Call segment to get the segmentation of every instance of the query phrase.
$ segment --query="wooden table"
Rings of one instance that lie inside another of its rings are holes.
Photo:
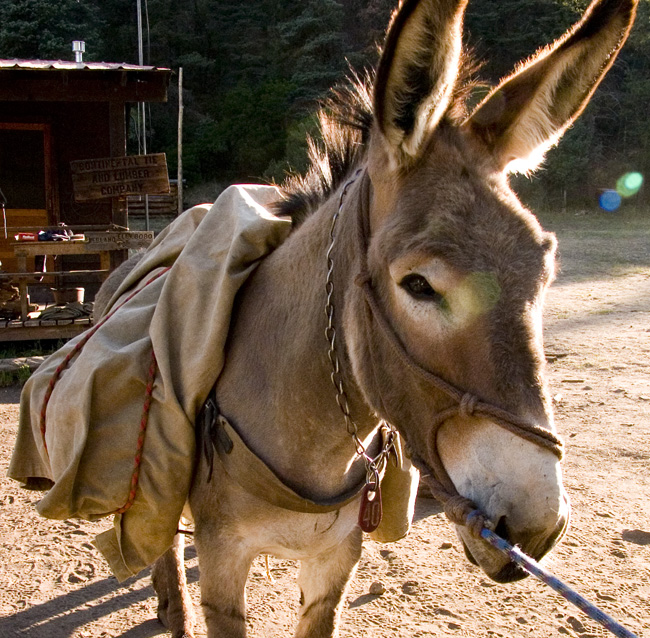
[[[120,251],[130,248],[140,248],[147,247],[153,239],[154,233],[150,231],[100,231],[98,232],[86,232],[86,240],[17,242],[12,244],[13,249],[17,262],[17,273],[12,273],[7,276],[18,281],[21,306],[21,321],[26,321],[28,317],[28,298],[27,293],[29,282],[44,276],[57,276],[76,275],[93,273],[105,279],[111,271],[111,252]],[[96,253],[100,259],[100,269],[95,271],[80,271],[35,273],[27,271],[27,260],[36,256],[77,255],[87,255]]]
[[[12,245],[17,262],[18,272],[14,274],[18,282],[21,306],[21,320],[26,321],[28,317],[28,299],[27,292],[30,279],[33,280],[35,273],[27,271],[27,261],[29,257],[42,256],[100,254],[100,272],[106,277],[110,271],[111,264],[110,251],[116,249],[102,245],[93,245],[83,241],[36,241],[34,242],[19,242]],[[47,272],[40,275],[60,275],[60,273]]]

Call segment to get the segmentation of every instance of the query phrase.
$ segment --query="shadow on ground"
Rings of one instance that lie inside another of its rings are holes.
[[[134,589],[133,586],[149,576],[151,571],[147,570],[119,585],[114,576],[90,583],[82,588],[30,607],[11,616],[0,619],[0,636],[7,637],[44,638],[67,638],[78,635],[79,629],[104,617],[155,596],[151,584]],[[121,638],[147,638],[167,634],[166,630],[157,619],[153,618],[132,628],[121,634]],[[187,570],[187,577],[189,584],[198,581],[199,574],[198,565]]]
[[[436,499],[425,497],[422,495],[418,495],[414,515],[414,523],[430,516],[442,513],[444,511],[442,506]]]
[[[19,404],[20,400],[20,395],[22,388],[19,384],[15,384],[5,387],[0,387],[0,404]]]

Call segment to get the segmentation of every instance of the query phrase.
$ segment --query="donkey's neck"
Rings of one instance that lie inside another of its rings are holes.
[[[291,235],[288,240],[262,263],[247,283],[240,297],[233,321],[225,368],[218,384],[218,398],[222,412],[230,419],[248,444],[285,482],[307,496],[316,499],[334,497],[364,480],[364,470],[336,400],[336,393],[330,378],[331,370],[325,333],[327,322],[325,311],[326,297],[327,253],[333,216],[338,206],[338,198],[332,198]],[[370,435],[378,422],[363,400],[354,380],[345,349],[344,332],[340,322],[345,295],[358,271],[356,232],[356,212],[353,205],[346,205],[346,211],[338,219],[336,244],[332,254],[335,264],[333,277],[336,339],[344,383],[351,411],[362,439]],[[350,201],[356,201],[357,193],[349,193]]]

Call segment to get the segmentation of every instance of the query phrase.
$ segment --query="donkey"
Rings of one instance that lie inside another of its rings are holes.
[[[533,170],[581,112],[627,38],[638,0],[596,0],[566,35],[528,60],[467,113],[463,79],[462,23],[466,0],[403,0],[392,17],[375,78],[339,92],[320,114],[325,149],[312,145],[312,165],[305,177],[289,180],[277,211],[293,217],[295,229],[284,244],[262,262],[240,293],[233,316],[226,365],[216,385],[214,406],[286,487],[315,502],[329,502],[366,484],[360,495],[328,514],[289,511],[231,478],[210,454],[199,453],[189,501],[200,567],[201,600],[211,638],[242,638],[246,634],[244,588],[251,561],[261,553],[300,561],[301,602],[296,637],[324,638],[336,635],[343,594],[362,552],[362,532],[357,517],[374,487],[372,458],[383,453],[376,434],[382,420],[397,429],[422,477],[445,500],[469,559],[497,582],[510,582],[526,575],[472,532],[472,508],[481,512],[481,521],[540,560],[564,534],[570,510],[561,479],[559,450],[544,372],[541,315],[545,292],[553,278],[556,241],[520,203],[507,184],[508,173]],[[193,614],[185,583],[181,539],[152,569],[161,618],[176,638],[193,636]]]

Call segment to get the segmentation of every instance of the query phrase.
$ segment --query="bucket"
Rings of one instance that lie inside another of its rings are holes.
[[[51,288],[54,298],[55,305],[64,305],[67,303],[77,302],[83,305],[85,293],[85,288],[81,287],[77,287],[73,288]]]

